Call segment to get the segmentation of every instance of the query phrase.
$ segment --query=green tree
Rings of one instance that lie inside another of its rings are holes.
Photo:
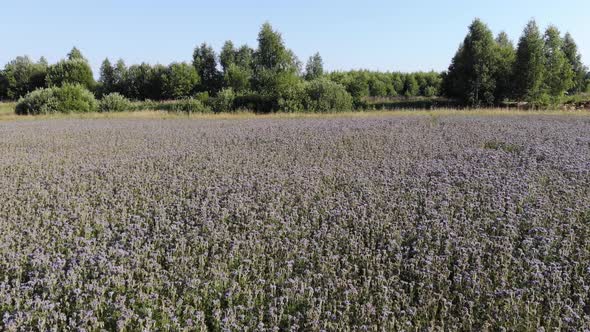
[[[71,60],[62,60],[48,68],[47,81],[48,86],[61,86],[65,84],[79,84],[90,90],[93,90],[95,84],[91,67],[85,60],[77,59]]]
[[[388,94],[391,96],[397,96],[403,93],[404,85],[404,81],[401,74],[399,73],[393,73],[391,77],[391,83],[390,90]]]
[[[563,50],[563,41],[557,28],[553,26],[547,28],[544,39],[545,39],[545,72],[546,74],[544,78],[546,92],[550,95],[553,100],[553,103],[558,103],[565,93],[574,86],[574,74],[573,69],[566,56]]]
[[[183,62],[184,63],[174,63],[170,64],[163,78],[163,84],[165,95],[168,98],[177,99],[191,96],[199,83],[199,76],[195,68],[195,67]]]
[[[323,66],[323,61],[321,55],[318,53],[316,53],[310,57],[306,65],[305,74],[305,79],[308,80],[312,80],[317,79],[323,76],[324,71]]]
[[[568,91],[573,94],[576,93],[585,92],[585,85],[587,69],[582,63],[581,54],[579,54],[577,45],[574,40],[569,31],[564,37],[562,49],[572,69],[574,74],[573,81],[574,82],[573,87]]]
[[[415,75],[409,74],[407,74],[405,79],[404,88],[404,95],[407,97],[413,97],[418,95],[419,93],[419,85],[416,79]]]
[[[38,63],[33,62],[28,56],[19,56],[5,65],[4,69],[0,75],[0,98],[5,98],[15,100],[36,89],[44,86],[47,72],[47,61],[42,57]]]
[[[518,44],[513,74],[514,90],[516,99],[527,101],[534,105],[537,105],[543,102],[543,89],[545,74],[545,51],[544,42],[538,27],[535,21],[531,20],[526,26]]]
[[[104,95],[112,93],[116,91],[116,86],[115,69],[107,57],[102,63],[100,69],[100,76],[99,81],[101,94]]]
[[[247,45],[243,45],[236,51],[235,56],[235,63],[239,66],[245,68],[251,68],[253,65],[254,50]]]
[[[495,43],[492,32],[481,20],[477,19],[469,26],[469,31],[462,44],[459,48],[449,68],[445,83],[447,94],[452,97],[456,97],[473,106],[490,105],[494,103],[494,93],[496,89],[495,71],[496,67],[495,48]]]
[[[157,64],[151,67],[151,73],[149,76],[149,80],[147,84],[146,90],[144,94],[145,98],[156,100],[160,100],[165,99],[165,95],[164,80],[167,71],[167,67],[159,64]]]
[[[84,57],[79,49],[75,47],[73,47],[71,51],[67,54],[67,59],[70,60],[82,60],[86,61],[88,60]]]
[[[0,101],[7,99],[7,93],[8,83],[3,70],[0,70]]]
[[[369,80],[369,85],[370,95],[374,97],[383,97],[387,96],[388,91],[387,90],[387,84],[384,82],[378,77],[374,77]]]
[[[236,49],[231,41],[227,41],[224,45],[220,54],[220,60],[223,70],[223,78],[224,86],[232,89],[236,93],[244,93],[250,89],[250,83],[252,76],[252,66],[253,50],[245,44],[238,49]]]
[[[285,46],[281,34],[273,30],[269,23],[264,23],[260,31],[258,37],[258,47],[254,54],[253,61],[253,86],[256,91],[264,95],[279,96],[290,89],[290,86],[298,82],[296,60],[291,56],[293,55]]]
[[[359,108],[363,108],[367,105],[365,100],[370,94],[368,80],[368,76],[366,72],[348,72],[350,73],[345,73],[341,79],[335,82],[343,84],[347,91],[353,98],[353,103],[354,107]]]
[[[193,53],[193,65],[200,77],[201,91],[206,91],[212,94],[216,94],[221,89],[222,75],[217,68],[217,58],[214,49],[205,43],[204,43],[197,47],[196,47]]]
[[[513,75],[512,71],[516,57],[516,51],[512,42],[508,37],[508,36],[505,32],[501,32],[496,39],[496,77],[495,75],[496,83],[495,100],[498,102],[508,99],[513,96],[513,88],[512,79]]]
[[[222,67],[224,73],[226,73],[228,69],[231,64],[235,64],[236,60],[236,51],[234,47],[234,45],[232,41],[228,40],[224,44],[220,53],[220,63]]]
[[[150,65],[145,63],[138,65],[133,65],[128,68],[126,79],[126,89],[128,94],[127,97],[133,99],[142,100],[148,98],[148,91],[150,87],[152,80],[152,69]]]
[[[67,60],[62,60],[48,68],[47,79],[47,86],[61,86],[65,84],[72,84],[74,85],[79,84],[90,90],[94,90],[95,83],[91,67],[80,51],[75,46],[67,56]]]
[[[228,67],[224,76],[224,82],[227,87],[232,88],[234,92],[240,93],[248,91],[250,88],[250,81],[252,74],[251,68],[240,66],[232,62]]]
[[[114,90],[111,92],[117,92],[123,95],[128,97],[129,95],[128,91],[127,84],[128,69],[123,59],[119,59],[115,65],[113,74],[114,76]]]

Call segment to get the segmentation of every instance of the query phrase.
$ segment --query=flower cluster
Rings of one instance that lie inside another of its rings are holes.
[[[0,330],[88,330],[201,331],[354,330],[358,331],[491,330],[588,330],[590,326],[590,121],[584,117],[547,116],[501,117],[451,116],[434,119],[420,116],[369,118],[219,120],[63,120],[0,123]]]

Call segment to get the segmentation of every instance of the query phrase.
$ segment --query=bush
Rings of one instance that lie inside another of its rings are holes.
[[[203,103],[203,104],[207,104],[209,101],[210,97],[208,92],[206,91],[202,91],[204,92],[199,92],[194,94],[193,98]]]
[[[58,103],[56,97],[55,99],[53,88],[42,88],[29,93],[24,97],[20,98],[15,108],[16,114],[21,115],[46,114],[58,113]]]
[[[39,89],[32,92],[20,99],[16,107],[16,113],[20,115],[32,115],[58,113],[83,113],[97,111],[97,102],[93,94],[82,86],[67,84],[61,87],[56,87]]]
[[[232,88],[224,88],[218,93],[217,97],[210,99],[209,103],[212,109],[215,113],[226,112],[230,112],[234,110],[234,101],[236,97],[234,92]]]
[[[278,99],[278,110],[284,112],[293,113],[306,111],[306,106],[305,108],[304,102],[306,98],[305,83],[301,82],[301,83],[292,84],[282,89],[281,93]]]
[[[353,109],[353,97],[346,91],[345,87],[339,84],[323,78],[311,81],[305,85],[304,107],[307,112],[334,112],[347,111]]]
[[[122,112],[131,110],[132,104],[127,98],[122,95],[118,93],[111,93],[106,95],[100,100],[99,105],[99,112]]]
[[[54,88],[55,95],[58,100],[58,106],[59,104],[58,112],[63,113],[71,113],[69,112],[80,113],[95,112],[98,108],[98,104],[93,94],[83,86],[67,84],[59,88]]]
[[[175,112],[198,113],[207,113],[211,112],[211,109],[203,104],[202,102],[196,99],[192,98],[188,98],[186,99],[179,100],[170,104],[169,110]]]

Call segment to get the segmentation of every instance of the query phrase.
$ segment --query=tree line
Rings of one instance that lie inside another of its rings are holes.
[[[587,90],[589,77],[572,36],[568,33],[563,37],[556,27],[550,26],[542,35],[534,20],[528,23],[516,48],[503,31],[495,38],[489,28],[478,18],[470,25],[467,36],[461,44],[447,71],[409,73],[360,70],[324,72],[322,57],[317,53],[310,57],[304,66],[291,49],[287,48],[281,35],[268,23],[263,24],[258,35],[256,49],[245,45],[237,46],[231,41],[226,41],[218,55],[210,45],[203,43],[194,49],[191,62],[175,62],[166,66],[143,63],[127,66],[123,60],[112,62],[107,57],[100,66],[100,78],[95,82],[92,70],[87,60],[75,46],[65,59],[50,65],[43,57],[36,63],[25,55],[10,61],[0,72],[0,99],[16,100],[37,89],[67,85],[80,85],[99,97],[115,94],[134,100],[164,100],[193,98],[201,101],[216,111],[229,111],[239,108],[261,111],[334,111],[340,108],[364,108],[371,97],[424,97],[445,96],[476,107],[493,105],[508,101],[524,101],[536,105],[558,103],[565,94],[576,94]]]
[[[525,27],[516,48],[505,33],[501,32],[495,39],[489,27],[477,18],[469,27],[469,32],[457,51],[447,72],[443,73],[442,91],[447,96],[456,98],[471,106],[489,106],[508,101],[526,102],[536,106],[558,104],[566,94],[575,94],[587,91],[589,79],[588,70],[583,64],[575,42],[571,34],[567,33],[563,37],[556,26],[548,26],[543,35],[533,19]]]

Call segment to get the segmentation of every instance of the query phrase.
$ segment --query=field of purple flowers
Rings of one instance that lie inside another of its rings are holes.
[[[201,331],[354,330],[358,331],[495,330],[590,330],[590,116],[525,116],[431,116],[317,119],[186,120],[49,120],[0,123],[0,330],[52,330]]]

